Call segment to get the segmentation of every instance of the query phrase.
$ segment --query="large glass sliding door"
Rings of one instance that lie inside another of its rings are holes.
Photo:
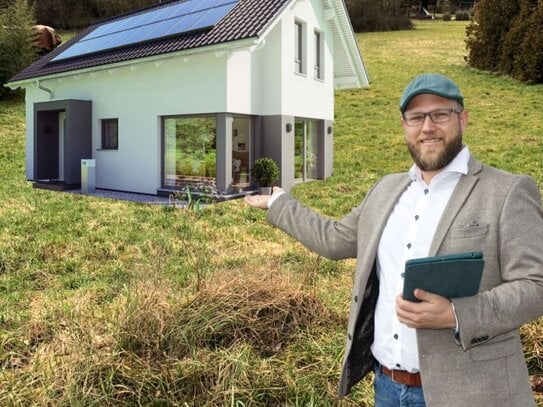
[[[216,116],[201,116],[199,117],[175,117],[163,119],[163,161],[164,165],[163,180],[163,186],[172,188],[195,185],[203,181],[215,184],[216,174]]]
[[[303,182],[309,180],[313,180],[317,178],[317,121],[313,120],[308,120],[296,119],[295,124],[295,141],[294,174],[295,182]]]

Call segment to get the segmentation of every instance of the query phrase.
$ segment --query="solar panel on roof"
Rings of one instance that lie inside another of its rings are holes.
[[[131,16],[102,25],[84,37],[51,60],[57,61],[103,51],[115,48],[180,34],[212,27],[218,23],[240,0],[188,0],[183,2]]]

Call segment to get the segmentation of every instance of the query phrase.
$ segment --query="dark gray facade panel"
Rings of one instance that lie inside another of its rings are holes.
[[[334,122],[330,120],[324,120],[324,131],[323,135],[324,145],[324,151],[322,165],[322,179],[325,179],[333,175],[334,167]]]
[[[58,178],[59,140],[58,113],[65,112],[64,140],[63,149],[64,182],[69,185],[79,184],[81,180],[81,159],[92,159],[92,101],[67,99],[63,100],[34,103],[34,136],[33,140],[34,160],[34,167],[33,174],[36,180],[45,178],[50,179]],[[56,164],[46,162],[56,157]],[[57,176],[42,177],[47,173]]]
[[[273,158],[277,163],[280,169],[280,177],[276,184],[289,192],[294,184],[294,116],[278,116],[265,116],[261,117],[260,148],[260,154],[254,158],[267,157]]]

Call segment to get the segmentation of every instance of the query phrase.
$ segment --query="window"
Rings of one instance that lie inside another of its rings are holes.
[[[315,30],[314,35],[314,79],[324,79],[323,70],[323,45],[322,36],[321,32]]]
[[[304,24],[299,21],[295,21],[294,30],[294,55],[295,71],[296,73],[305,74],[306,71],[304,53],[305,55]]]
[[[317,179],[317,160],[318,154],[317,147],[317,120],[312,120],[296,119],[294,129],[295,147],[294,164],[295,162],[294,177],[296,182],[304,182],[308,180]]]
[[[197,117],[172,117],[163,119],[163,169],[164,173],[163,186],[171,188],[189,186],[196,186],[202,182],[215,183],[216,173],[216,116],[199,116]]]
[[[101,148],[111,150],[118,150],[118,119],[102,119],[101,124],[102,122],[102,143]]]

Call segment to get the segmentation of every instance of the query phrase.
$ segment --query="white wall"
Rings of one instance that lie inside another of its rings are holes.
[[[283,83],[282,87],[284,91],[282,96],[283,114],[301,117],[334,120],[333,63],[331,44],[332,37],[331,28],[328,23],[324,20],[322,2],[321,0],[297,0],[284,16],[282,29],[283,43],[282,55]],[[296,19],[304,21],[306,43],[305,54],[307,70],[305,75],[294,74],[294,28]],[[313,36],[316,28],[321,32],[322,40],[324,40],[324,80],[314,79],[314,43]]]
[[[281,115],[334,120],[334,102],[332,44],[332,34],[330,25],[324,20],[322,2],[318,0],[298,0],[289,7],[264,38],[264,42],[254,49],[232,52],[228,58],[228,105],[229,111],[234,112],[261,115]],[[294,22],[296,18],[305,22],[307,44],[306,49],[307,75],[299,75],[294,72]],[[315,28],[321,31],[324,43],[324,80],[315,80],[313,71],[314,61],[314,50],[313,35]]]
[[[41,85],[53,90],[55,99],[74,99],[93,100],[92,111],[93,156],[96,160],[96,187],[155,194],[160,185],[161,169],[161,116],[224,112],[226,108],[226,60],[224,56],[217,57],[215,53],[207,53],[184,58],[180,57],[155,62],[137,63],[130,66],[42,81]],[[33,87],[27,91],[27,135],[27,177],[31,178],[32,171],[33,119],[28,124],[28,118],[33,118],[33,102],[49,100],[48,94]],[[101,150],[101,119],[118,118],[119,126],[119,150]]]

